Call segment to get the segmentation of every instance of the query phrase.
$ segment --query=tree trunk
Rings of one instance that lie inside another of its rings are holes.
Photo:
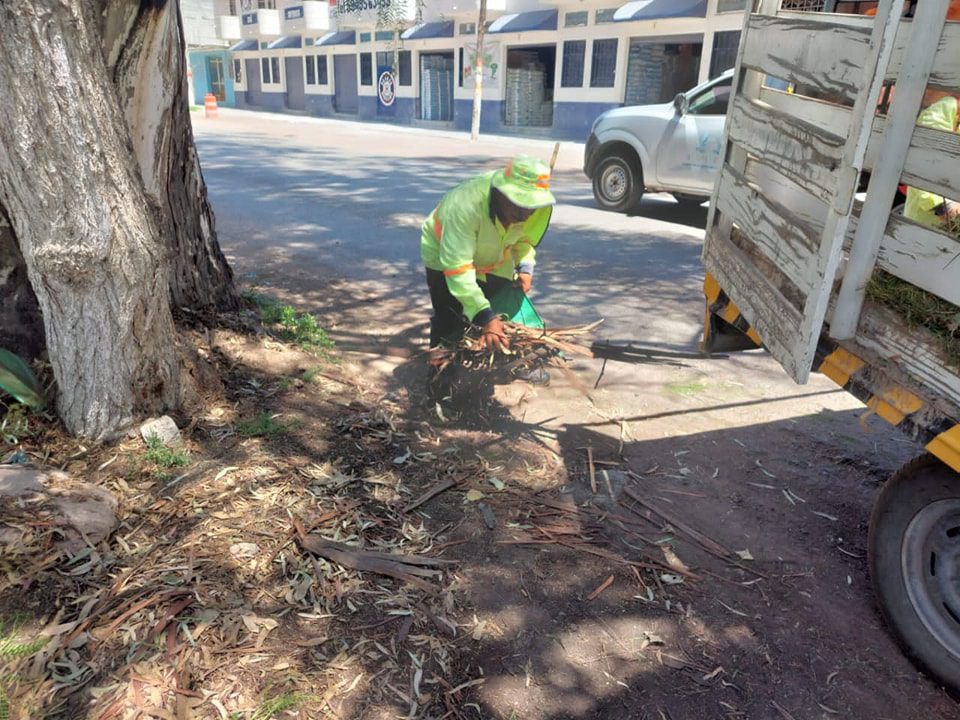
[[[162,236],[169,241],[172,253],[170,289],[174,309],[206,314],[216,310],[235,309],[240,303],[230,268],[217,242],[214,220],[195,147],[189,113],[188,85],[186,75],[186,50],[177,1],[153,2],[156,10],[148,12],[129,0],[109,0],[103,16],[103,50],[108,69],[121,98],[125,100],[125,116],[146,190],[160,211]]]
[[[118,92],[104,55],[122,60],[127,46],[119,41],[104,51],[111,12],[95,3],[36,0],[30,3],[0,4],[0,85],[6,92],[0,107],[0,204],[8,217],[42,314],[48,351],[58,388],[58,411],[68,430],[87,437],[106,438],[128,425],[137,414],[175,406],[179,398],[179,370],[170,305],[170,249],[173,239],[163,236],[169,225],[147,188],[121,108],[132,100]],[[156,34],[169,27],[169,16],[177,7],[162,0],[145,0],[137,5],[131,26],[152,25],[154,35],[143,34],[145,48],[166,42]],[[143,70],[137,82],[153,84],[147,64],[135,63]],[[156,104],[152,110],[159,115],[171,109]],[[146,128],[140,128],[139,141],[150,136]],[[168,168],[165,162],[157,161],[153,168]],[[174,153],[172,145],[156,155]],[[145,108],[142,118],[156,118]],[[163,182],[159,172],[153,186]],[[153,92],[158,103],[164,94]]]
[[[486,0],[480,0],[479,14],[477,28],[476,62],[473,74],[475,84],[472,113],[471,134],[471,140],[479,139],[482,99],[483,67],[483,44],[486,27],[487,4]]]

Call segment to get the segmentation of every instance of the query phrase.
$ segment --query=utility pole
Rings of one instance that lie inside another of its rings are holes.
[[[476,33],[477,37],[475,64],[473,70],[474,84],[475,82],[472,116],[471,133],[471,140],[476,141],[479,137],[482,99],[483,65],[483,44],[485,31],[487,8],[487,0],[479,0],[479,15]]]

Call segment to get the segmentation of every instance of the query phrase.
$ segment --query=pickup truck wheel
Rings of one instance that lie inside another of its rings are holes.
[[[603,159],[598,165],[593,175],[592,187],[595,199],[599,206],[604,209],[619,212],[627,212],[638,205],[643,192],[642,172],[626,159],[618,156],[611,156]]]
[[[933,676],[955,691],[960,691],[960,475],[928,453],[908,463],[898,470],[885,485],[873,510],[869,535],[869,557],[872,580],[882,612],[909,655]]]

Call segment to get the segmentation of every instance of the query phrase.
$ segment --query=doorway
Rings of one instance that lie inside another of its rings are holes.
[[[447,52],[420,53],[421,84],[421,119],[426,120],[449,122],[453,120],[454,98],[454,56],[453,51]]]
[[[284,60],[285,65],[286,87],[287,91],[286,96],[286,105],[289,110],[302,111],[306,110],[305,101],[305,87],[303,57],[286,57]]]
[[[334,58],[334,110],[338,113],[357,114],[359,110],[359,99],[357,79],[357,56],[353,54],[336,54]]]
[[[213,94],[219,102],[224,102],[226,98],[226,89],[223,58],[218,57],[208,57],[207,62],[207,67],[209,87],[209,92]]]
[[[504,124],[519,127],[550,127],[553,123],[553,94],[555,82],[556,60],[556,45],[508,48],[507,55],[506,85],[504,103]]]

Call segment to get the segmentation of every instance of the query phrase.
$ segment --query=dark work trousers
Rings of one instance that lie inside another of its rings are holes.
[[[464,316],[461,303],[453,296],[448,287],[446,278],[442,272],[427,268],[426,273],[428,286],[433,309],[430,328],[430,347],[437,347],[441,345],[456,343],[463,335],[469,323]],[[511,280],[487,274],[486,281],[477,283],[488,300],[497,294],[502,288],[511,284]]]

